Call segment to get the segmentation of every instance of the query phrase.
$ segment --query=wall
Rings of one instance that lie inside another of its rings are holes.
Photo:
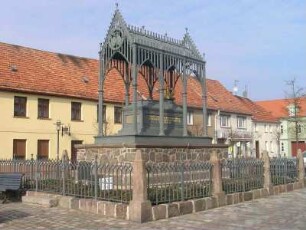
[[[251,146],[253,138],[252,135],[252,123],[251,116],[231,113],[220,112],[215,118],[215,124],[217,142],[220,143],[224,142],[229,145],[228,151],[231,156],[235,157],[240,156],[247,157],[251,156]],[[230,116],[229,127],[221,127],[220,122],[220,115],[226,115]],[[246,119],[244,128],[237,128],[237,116],[245,117]]]
[[[188,125],[188,130],[191,136],[202,136],[203,132],[203,124],[202,126],[203,120],[203,114],[202,110],[198,109],[192,109],[193,113],[193,125]],[[207,114],[210,114],[211,118],[211,124],[207,126],[207,135],[210,137],[214,137],[214,117],[216,112],[208,111]]]
[[[32,153],[35,157],[37,153],[37,140],[49,140],[49,158],[56,158],[57,146],[57,133],[55,124],[58,119],[66,126],[70,125],[71,136],[66,135],[62,136],[60,131],[59,143],[60,151],[60,156],[65,148],[68,152],[70,158],[71,144],[71,140],[82,140],[84,144],[90,144],[94,142],[94,136],[98,133],[97,112],[97,102],[73,99],[69,98],[46,96],[42,96],[38,95],[8,92],[0,92],[0,147],[0,158],[12,158],[13,154],[13,139],[26,139],[26,158],[30,158]],[[27,97],[27,117],[23,118],[18,118],[14,117],[14,96],[20,96]],[[49,99],[49,115],[50,119],[37,119],[38,115],[37,114],[38,98],[44,98]],[[71,121],[71,101],[80,102],[82,103],[82,121]],[[112,132],[117,132],[121,127],[121,125],[113,125],[113,114],[114,112],[113,105],[107,105],[107,112],[106,116],[109,121]]]
[[[277,157],[279,156],[280,148],[280,144],[278,140],[279,138],[280,140],[281,136],[278,123],[256,122],[257,121],[254,122],[253,133],[254,133],[253,146],[252,152],[255,157],[255,142],[259,140],[259,152],[261,153],[266,150],[268,153],[270,157]],[[268,144],[268,149],[266,149],[266,141]],[[268,130],[265,129],[265,126],[267,126]],[[256,125],[256,131],[255,128],[255,123]]]
[[[152,146],[152,148],[148,147],[147,148],[125,147],[119,146],[115,147],[106,147],[98,145],[78,145],[78,161],[92,161],[98,154],[98,161],[105,163],[106,162],[112,163],[129,162],[133,162],[135,156],[136,150],[141,150],[145,161],[160,162],[165,162],[186,161],[191,160],[202,161],[206,161],[210,159],[210,156],[213,151],[217,151],[220,157],[227,158],[227,150],[226,146],[219,146],[217,145],[213,147],[210,146],[198,148],[182,148],[174,146],[170,148],[159,148]]]

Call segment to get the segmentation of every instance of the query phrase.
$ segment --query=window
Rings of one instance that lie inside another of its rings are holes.
[[[254,127],[254,131],[257,132],[258,132],[257,122],[256,124],[255,122]]]
[[[207,126],[211,126],[212,125],[211,122],[211,114],[208,114],[207,117]]]
[[[272,127],[273,126],[269,125],[269,132],[272,133]]]
[[[192,111],[188,111],[187,114],[187,125],[193,125],[193,112]]]
[[[122,124],[122,107],[116,107],[115,105],[114,110],[114,123],[118,124]]]
[[[282,135],[284,131],[283,126],[282,124],[280,127],[280,131]]]
[[[297,133],[302,133],[302,126],[303,125],[299,124],[297,126]]]
[[[229,127],[230,126],[229,123],[230,116],[226,115],[221,115],[220,118],[220,126],[223,127]]]
[[[246,117],[244,117],[238,116],[237,119],[237,128],[246,128]]]
[[[265,123],[264,127],[266,134],[268,131],[268,127]]]
[[[38,118],[42,118],[44,119],[49,118],[49,100],[47,99],[43,99],[39,98],[38,101]]]
[[[15,96],[14,99],[14,116],[21,117],[26,117],[26,111],[27,99],[28,98],[24,97]]]
[[[106,105],[103,105],[103,122],[106,123]],[[97,106],[97,123],[99,120],[99,103]]]
[[[26,140],[24,139],[13,139],[13,158],[16,159],[23,159],[24,161],[26,154]]]
[[[37,151],[37,158],[40,159],[48,159],[49,155],[49,140],[38,140]]]
[[[81,119],[81,103],[79,102],[71,102],[71,120],[73,120],[80,121]]]

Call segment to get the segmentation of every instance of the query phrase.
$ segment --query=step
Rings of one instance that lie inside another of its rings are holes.
[[[22,202],[24,203],[31,204],[35,204],[40,205],[44,207],[48,207],[49,208],[58,206],[59,200],[59,196],[50,194],[41,193],[37,193],[31,192],[33,193],[28,193],[24,196],[22,198]]]

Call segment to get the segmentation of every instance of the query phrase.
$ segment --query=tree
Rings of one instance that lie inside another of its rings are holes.
[[[289,113],[288,124],[289,133],[291,133],[294,137],[298,150],[299,146],[300,136],[302,132],[302,128],[305,122],[300,112],[301,107],[301,103],[306,103],[302,101],[305,100],[305,95],[304,88],[297,86],[297,83],[295,78],[286,82],[289,87],[290,91],[286,93],[288,104],[286,108]]]

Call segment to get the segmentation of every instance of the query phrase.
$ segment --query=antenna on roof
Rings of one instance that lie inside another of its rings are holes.
[[[234,80],[234,86],[233,91],[233,95],[237,95],[238,89],[237,83],[240,82],[238,80]]]
[[[248,88],[246,84],[245,87],[245,88],[242,94],[242,95],[244,98],[248,98]]]

